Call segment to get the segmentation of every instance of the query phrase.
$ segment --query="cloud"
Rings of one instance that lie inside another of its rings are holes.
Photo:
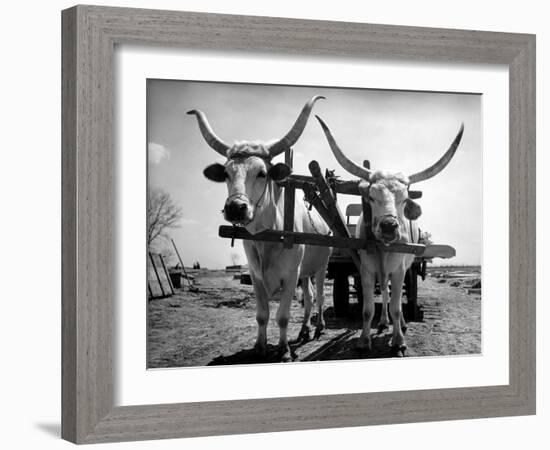
[[[148,142],[148,159],[149,163],[154,164],[159,164],[162,160],[170,158],[170,154],[169,150],[164,147],[163,145],[152,142]]]

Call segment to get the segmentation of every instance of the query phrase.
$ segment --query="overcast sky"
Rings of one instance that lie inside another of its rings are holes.
[[[318,160],[322,168],[336,169],[336,174],[345,179],[354,179],[338,165],[313,114],[317,114],[325,120],[344,152],[359,164],[365,159],[370,159],[372,168],[413,173],[428,167],[446,151],[459,129],[461,122],[465,123],[465,132],[457,153],[447,168],[433,179],[414,185],[414,189],[422,190],[420,228],[431,232],[435,243],[448,244],[456,248],[457,256],[451,260],[435,260],[440,263],[481,264],[482,212],[481,95],[354,89],[194,82],[161,80],[148,80],[148,186],[165,189],[183,209],[184,215],[180,228],[170,231],[187,266],[198,259],[203,267],[218,268],[231,264],[231,253],[238,253],[241,264],[246,262],[241,242],[236,241],[234,249],[230,248],[230,240],[219,238],[217,232],[219,226],[225,224],[221,213],[227,194],[226,184],[210,182],[202,174],[203,168],[215,162],[225,161],[205,143],[199,131],[195,117],[186,115],[187,110],[198,109],[204,111],[218,136],[229,143],[241,140],[268,140],[280,138],[290,129],[305,102],[314,95],[324,95],[326,99],[317,102],[304,133],[294,148],[294,173],[309,174],[307,164],[313,159]],[[356,196],[338,196],[343,212],[348,203],[358,202]],[[283,154],[275,161],[284,161]]]

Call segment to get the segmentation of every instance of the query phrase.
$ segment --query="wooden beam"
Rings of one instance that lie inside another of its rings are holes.
[[[295,244],[301,244],[352,249],[361,249],[365,250],[369,253],[373,253],[378,249],[382,251],[394,253],[404,253],[413,254],[419,256],[424,252],[425,245],[415,244],[393,244],[388,246],[375,242],[363,239],[349,238],[334,236],[326,236],[313,233],[288,232],[277,230],[268,230],[252,235],[243,227],[223,226],[219,226],[219,236],[223,238],[252,240],[283,243],[285,235],[290,234]]]
[[[319,192],[320,196],[328,211],[331,217],[334,227],[331,227],[336,235],[344,237],[350,237],[349,231],[346,226],[344,218],[335,201],[331,190],[322,174],[320,167],[317,161],[310,161],[309,168]]]
[[[156,276],[158,282],[160,287],[161,292],[163,297],[164,297],[168,294],[164,291],[164,289],[161,278],[160,278],[157,267],[156,266],[155,261],[151,252],[149,252],[149,257]]]
[[[335,191],[340,194],[361,196],[358,189],[359,180],[346,180],[332,179],[330,184],[334,186]],[[310,176],[298,175],[293,174],[286,179],[278,183],[281,187],[292,186],[298,189],[302,189],[305,184],[315,184],[314,178]],[[414,199],[418,199],[422,197],[422,191],[410,190],[409,193],[409,198]]]
[[[294,231],[294,223],[295,201],[295,188],[292,186],[286,186],[284,192],[284,232],[290,232]],[[287,148],[285,152],[285,164],[292,169],[293,165],[293,151],[291,148]],[[293,243],[292,236],[287,234],[284,239],[284,248],[293,248]]]
[[[333,183],[335,191],[340,194],[351,195],[355,195],[360,196],[358,188],[359,180],[347,180],[349,181],[335,179]]]
[[[330,215],[332,223],[331,228],[336,236],[351,238],[350,234],[344,219],[344,217],[337,204],[332,191],[323,175],[319,165],[317,161],[314,160],[309,163],[309,169],[318,188],[321,197]],[[347,249],[348,253],[358,270],[360,269],[360,259],[356,250],[352,249]]]

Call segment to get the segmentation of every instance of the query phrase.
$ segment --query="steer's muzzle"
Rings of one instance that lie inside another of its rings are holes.
[[[388,245],[395,242],[399,237],[399,223],[396,217],[392,216],[385,216],[380,220],[378,221],[376,229],[374,231],[376,238],[381,241],[385,244]]]
[[[225,203],[224,210],[223,210],[225,219],[235,225],[246,225],[252,221],[252,210],[246,200],[234,199]]]

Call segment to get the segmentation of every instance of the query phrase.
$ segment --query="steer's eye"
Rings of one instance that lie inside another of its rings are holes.
[[[265,178],[266,176],[266,172],[262,171],[260,171],[257,176],[259,178]]]
[[[370,202],[374,202],[376,200],[371,196],[369,196],[369,200]]]

